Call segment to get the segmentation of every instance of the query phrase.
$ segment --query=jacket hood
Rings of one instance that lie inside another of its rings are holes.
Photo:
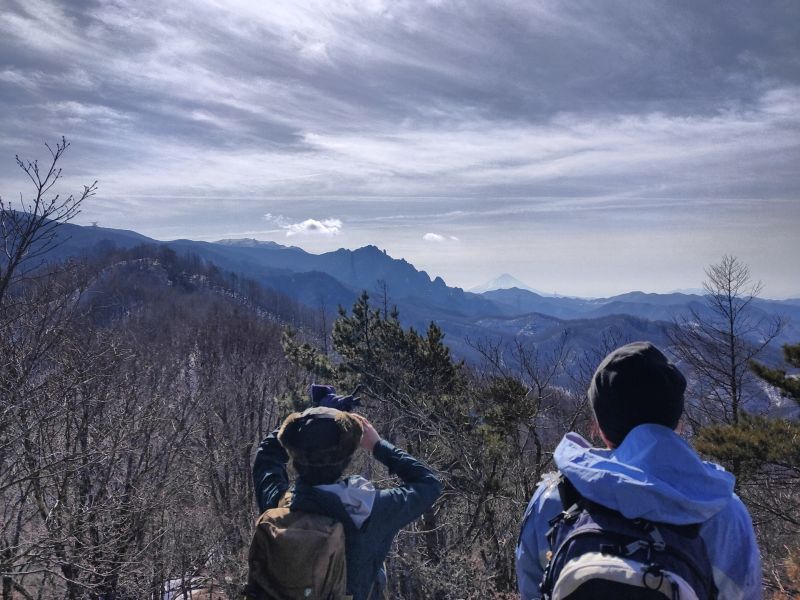
[[[584,497],[597,503],[620,512],[628,518],[641,518],[653,521],[682,525],[704,522],[722,510],[731,501],[735,478],[718,465],[702,461],[691,447],[671,429],[660,425],[644,424],[631,430],[620,445],[613,450],[592,448],[588,442],[578,434],[572,433],[566,435],[555,450],[554,459],[558,468]]]
[[[376,495],[376,489],[372,483],[360,476],[353,476],[332,484],[313,486],[319,490],[336,495],[339,499],[348,515],[358,529],[359,529],[371,514]]]

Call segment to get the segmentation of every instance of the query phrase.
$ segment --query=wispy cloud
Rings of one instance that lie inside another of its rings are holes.
[[[12,58],[0,76],[22,93],[4,99],[3,138],[18,140],[23,133],[37,144],[59,132],[69,133],[88,161],[99,160],[107,192],[115,194],[181,194],[201,188],[207,193],[295,195],[447,195],[592,196],[632,189],[641,195],[695,192],[702,198],[766,185],[770,196],[796,187],[797,180],[775,179],[773,171],[787,173],[797,157],[798,86],[787,61],[800,43],[744,33],[744,23],[788,31],[788,16],[775,9],[740,8],[739,14],[719,9],[671,11],[658,2],[638,2],[635,9],[615,3],[502,2],[458,7],[451,3],[309,0],[284,4],[198,0],[189,3],[123,0],[86,5],[44,0],[12,0],[0,20],[3,54]],[[699,45],[694,33],[699,26],[718,33]],[[702,62],[727,56],[710,72]],[[0,151],[25,152],[0,142]],[[598,74],[597,61],[609,67]]]
[[[292,221],[286,217],[282,215],[274,215],[270,213],[265,213],[264,217],[267,222],[272,223],[282,228],[290,227]]]
[[[427,242],[442,243],[449,241],[459,241],[458,237],[450,235],[443,235],[435,233],[429,232],[430,233],[425,233],[422,237],[423,240]]]

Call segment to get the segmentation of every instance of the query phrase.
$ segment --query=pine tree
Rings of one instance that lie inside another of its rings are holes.
[[[333,384],[340,392],[361,385],[365,413],[387,440],[404,448],[436,469],[445,484],[444,498],[413,527],[419,534],[398,537],[397,551],[387,563],[393,593],[406,598],[457,597],[466,589],[483,590],[485,598],[515,591],[514,554],[518,516],[528,498],[520,493],[534,468],[523,463],[529,453],[522,452],[519,417],[527,420],[537,397],[526,386],[510,377],[483,382],[452,356],[440,327],[431,322],[424,332],[402,325],[397,308],[389,309],[384,303],[374,309],[366,292],[359,297],[349,312],[341,308],[332,333],[332,351],[329,355],[288,335],[283,339],[287,359],[319,382]],[[361,465],[371,478],[371,464]]]
[[[772,369],[756,361],[751,361],[750,368],[757,376],[771,385],[779,389],[784,396],[791,398],[800,405],[800,376],[795,376],[787,375],[785,369]],[[785,344],[783,347],[784,361],[796,369],[800,369],[800,343],[796,344]]]
[[[800,546],[797,541],[800,534],[800,495],[797,491],[800,486],[800,424],[797,420],[744,414],[736,424],[720,424],[700,430],[695,443],[698,450],[728,465],[736,465],[739,469],[738,477],[750,483],[742,492],[755,521],[760,525],[760,540],[767,564],[776,559],[777,565],[766,564],[776,587],[791,594],[800,593],[794,573],[800,572]],[[784,396],[791,398],[800,405],[800,379],[796,376],[788,375],[784,369],[768,367],[752,360],[749,367],[759,378],[779,389]],[[785,361],[794,368],[800,368],[800,344],[783,346]]]

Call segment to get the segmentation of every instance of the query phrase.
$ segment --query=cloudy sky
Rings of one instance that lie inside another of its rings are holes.
[[[660,291],[699,287],[705,266],[730,253],[746,261],[771,297],[800,296],[800,5],[797,1],[525,0],[295,0],[260,2],[249,0],[0,0],[0,194],[9,201],[28,191],[13,157],[45,158],[44,143],[65,135],[72,144],[64,163],[63,192],[98,179],[100,192],[86,204],[78,222],[134,230],[159,239],[249,237],[300,246],[314,252],[374,244],[457,286],[471,287],[507,271],[543,292],[597,296],[633,290]]]

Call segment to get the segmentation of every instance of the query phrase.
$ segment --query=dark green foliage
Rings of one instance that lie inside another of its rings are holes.
[[[487,426],[500,431],[507,431],[512,424],[526,423],[531,421],[536,411],[536,398],[524,384],[517,378],[496,376],[488,379],[484,399],[485,407],[484,416]]]
[[[748,506],[757,527],[765,563],[771,584],[790,593],[796,583],[791,576],[792,569],[796,569],[796,559],[800,551],[797,540],[800,533],[800,497],[797,492],[800,487],[800,421],[752,415],[743,412],[737,424],[715,424],[700,430],[695,441],[696,449],[728,467],[735,466],[740,483],[739,493]],[[750,368],[760,378],[781,390],[784,395],[800,403],[800,387],[797,380],[779,368],[774,369],[750,360]],[[784,345],[784,355],[787,363],[796,368],[800,366],[800,344]]]
[[[770,384],[779,389],[784,396],[794,399],[800,405],[800,376],[796,375],[787,375],[786,371],[782,369],[773,369],[755,361],[751,361],[750,366],[751,370],[760,378]],[[784,361],[796,369],[800,369],[800,343],[796,344],[787,344],[783,346]]]
[[[410,395],[438,396],[442,394],[451,395],[463,392],[463,379],[460,367],[453,362],[448,348],[443,344],[444,334],[433,322],[424,337],[412,329],[404,330],[399,321],[399,315],[395,309],[383,318],[379,309],[370,308],[368,295],[365,291],[354,305],[350,317],[342,308],[333,328],[333,347],[340,360],[338,366],[341,378],[365,384],[377,398],[389,398],[400,403],[416,402]]]
[[[800,423],[783,419],[772,419],[761,416],[745,415],[737,426],[717,425],[702,429],[694,442],[697,450],[726,463],[740,461],[744,469],[752,471],[767,465],[771,465],[795,471],[800,477]]]
[[[731,426],[719,424],[707,427],[700,431],[696,443],[698,450],[725,462],[747,464],[751,469],[770,465],[796,471],[800,476],[800,423],[794,420],[769,418],[744,414],[741,423]],[[749,367],[766,382],[780,389],[782,393],[800,403],[800,379],[787,375],[784,369],[773,369],[752,360]],[[796,368],[800,368],[800,344],[787,345],[783,348],[786,362]]]
[[[406,330],[402,327],[396,310],[383,317],[380,310],[370,308],[368,295],[365,291],[354,305],[351,314],[340,308],[340,318],[333,325],[333,357],[328,357],[311,344],[298,342],[291,333],[284,336],[284,350],[290,362],[307,370],[312,379],[332,383],[340,390],[352,390],[360,382],[371,406],[393,406],[409,410],[416,418],[437,418],[435,413],[443,411],[450,414],[467,413],[466,382],[461,364],[454,362],[444,341],[444,334],[434,323],[430,325],[425,336],[419,334],[413,328]]]

